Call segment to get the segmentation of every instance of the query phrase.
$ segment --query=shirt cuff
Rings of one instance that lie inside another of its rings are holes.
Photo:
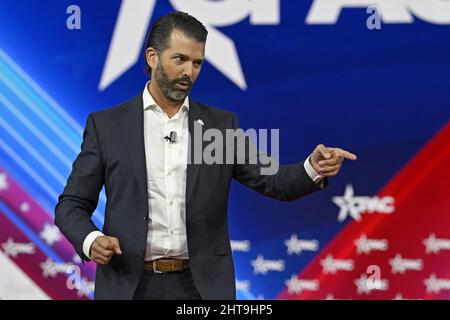
[[[90,259],[90,249],[92,244],[95,240],[96,238],[100,236],[104,236],[104,234],[102,232],[98,231],[94,231],[90,233],[89,233],[87,237],[85,239],[83,243],[83,251],[84,255]]]
[[[313,182],[318,183],[324,178],[324,176],[319,174],[312,166],[310,162],[310,155],[304,162],[304,167],[308,175],[313,181]]]

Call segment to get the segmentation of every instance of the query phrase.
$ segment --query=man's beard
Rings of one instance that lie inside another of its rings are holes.
[[[189,77],[184,77],[174,80],[170,80],[159,60],[158,65],[155,74],[155,79],[158,86],[167,100],[174,102],[182,102],[186,98],[190,91],[192,87],[193,83]],[[180,82],[186,82],[190,85],[185,89],[180,89],[176,87],[176,84]]]

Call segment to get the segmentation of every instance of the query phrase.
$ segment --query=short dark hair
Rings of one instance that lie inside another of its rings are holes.
[[[199,42],[204,43],[206,42],[208,32],[204,25],[194,17],[184,12],[176,11],[163,16],[157,19],[152,26],[147,38],[145,51],[144,53],[145,61],[149,75],[151,74],[151,68],[148,64],[146,58],[146,52],[149,47],[154,47],[160,54],[169,46],[169,38],[173,30],[176,29],[182,31],[187,36]]]

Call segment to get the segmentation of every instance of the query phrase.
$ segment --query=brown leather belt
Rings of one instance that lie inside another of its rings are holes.
[[[150,271],[155,273],[178,272],[186,270],[189,266],[189,260],[171,259],[160,259],[156,260],[150,261],[145,261],[144,268],[146,271]]]

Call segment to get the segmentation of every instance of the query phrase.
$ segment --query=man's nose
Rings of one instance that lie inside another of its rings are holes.
[[[187,63],[183,71],[183,77],[189,77],[192,81],[193,71],[193,64]]]

